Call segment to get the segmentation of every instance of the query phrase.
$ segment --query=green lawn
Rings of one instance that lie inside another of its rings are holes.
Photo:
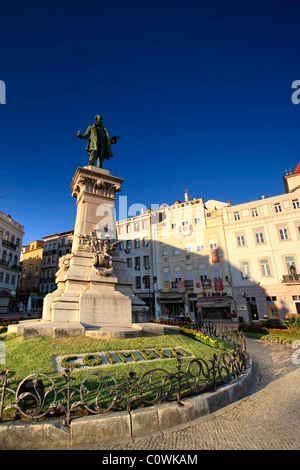
[[[0,370],[7,368],[9,372],[9,378],[13,379],[9,384],[9,388],[16,389],[17,383],[31,374],[38,373],[45,374],[52,379],[58,390],[66,384],[63,374],[56,372],[53,357],[59,355],[66,355],[71,356],[76,354],[102,352],[162,348],[174,348],[179,347],[191,354],[193,357],[183,358],[181,371],[185,371],[192,358],[202,358],[210,368],[214,353],[218,356],[226,351],[230,351],[228,343],[221,343],[222,349],[213,347],[185,335],[155,336],[145,335],[134,339],[114,340],[103,340],[86,337],[52,338],[36,338],[25,340],[20,336],[5,333],[0,335],[0,340],[4,341],[6,352],[6,364],[0,365]],[[133,386],[131,397],[135,395],[138,382],[140,387],[146,387],[143,395],[149,402],[159,395],[169,394],[168,388],[172,382],[173,397],[177,397],[173,379],[166,378],[168,374],[176,372],[177,364],[177,358],[136,362],[83,369],[73,369],[71,376],[75,378],[71,386],[79,388],[82,381],[87,377],[85,385],[88,391],[87,396],[91,407],[95,406],[105,410],[109,408],[114,401],[114,391],[116,384],[124,388],[126,394],[127,380],[131,371],[137,374],[130,379]],[[206,383],[205,374],[197,379],[198,368],[197,364],[193,368],[193,374],[189,380],[189,387],[194,388],[196,383],[199,391]],[[126,409],[126,401],[113,403],[113,410]],[[98,375],[89,376],[90,372],[102,371],[100,379]],[[46,379],[45,390],[51,386],[50,380]],[[73,401],[79,400],[77,391]],[[5,419],[12,419],[10,411]],[[151,369],[158,369],[155,373],[151,373]],[[48,405],[52,397],[48,396]],[[112,374],[112,378],[105,373]],[[147,375],[139,382],[143,375]],[[207,371],[206,365],[203,372]],[[141,407],[141,402],[136,405]]]
[[[61,374],[56,374],[54,363],[53,356],[58,355],[69,355],[89,352],[91,353],[99,351],[116,351],[155,348],[181,347],[188,352],[194,357],[201,358],[208,362],[215,352],[218,355],[225,351],[214,348],[192,339],[184,335],[152,336],[147,335],[132,339],[116,340],[104,340],[85,337],[69,337],[56,339],[44,337],[24,340],[22,336],[17,337],[11,334],[4,333],[0,336],[0,340],[4,340],[6,353],[6,364],[0,366],[2,368],[6,367],[13,375],[16,380],[21,380],[31,373],[43,373],[53,377]],[[156,361],[125,364],[104,367],[106,371],[112,374],[122,375],[126,374],[131,370],[142,373],[146,370],[158,367],[161,368],[174,367],[176,364],[176,359],[168,359]],[[79,378],[87,374],[87,370],[82,371],[74,371],[74,375]]]

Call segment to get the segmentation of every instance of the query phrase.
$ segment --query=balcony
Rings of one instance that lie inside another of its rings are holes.
[[[189,289],[193,289],[194,285],[194,281],[192,280],[184,280],[185,288]],[[209,279],[202,279],[202,284],[204,288],[210,288],[211,286],[211,280]],[[177,287],[177,283],[176,281],[172,281],[171,283],[171,287],[172,289],[176,289]]]
[[[44,250],[43,252],[43,256],[49,256],[57,253],[57,250],[55,249],[51,249],[53,250]]]
[[[4,260],[0,259],[0,265],[4,266],[8,266],[9,265],[9,261]]]
[[[12,242],[6,239],[3,239],[2,241],[2,245],[7,247],[13,250],[16,250],[16,244],[15,244]]]
[[[300,274],[295,274],[293,275],[283,275],[283,278],[282,283],[289,283],[300,282]]]

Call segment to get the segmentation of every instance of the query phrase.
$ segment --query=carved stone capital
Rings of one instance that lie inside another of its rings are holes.
[[[121,192],[121,184],[123,180],[119,178],[115,177],[108,172],[100,171],[102,170],[96,168],[92,169],[78,168],[74,178],[71,186],[72,192],[72,196],[78,199],[83,192],[97,196],[99,196],[111,199],[116,199],[116,192]]]

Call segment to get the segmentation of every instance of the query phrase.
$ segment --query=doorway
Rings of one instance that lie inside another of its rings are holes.
[[[246,297],[248,312],[250,320],[250,321],[259,319],[258,314],[257,308],[256,301],[255,297]]]

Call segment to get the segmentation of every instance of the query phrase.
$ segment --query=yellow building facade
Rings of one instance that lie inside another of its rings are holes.
[[[32,310],[33,309],[41,307],[41,299],[39,299],[39,287],[41,274],[44,242],[41,240],[35,240],[28,245],[22,247],[21,254],[21,261],[22,265],[21,274],[18,292],[18,297],[20,304],[21,302],[26,308],[30,297]]]

